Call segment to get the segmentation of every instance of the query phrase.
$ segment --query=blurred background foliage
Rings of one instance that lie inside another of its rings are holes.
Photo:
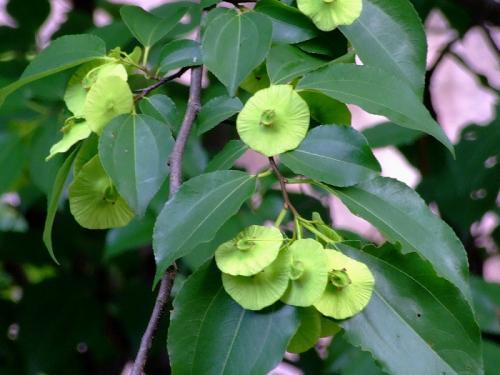
[[[55,249],[62,266],[53,264],[41,241],[46,208],[46,195],[63,160],[60,155],[45,163],[49,147],[59,138],[59,130],[65,117],[62,97],[68,74],[57,75],[30,85],[11,96],[0,110],[0,374],[121,374],[134,356],[154,301],[151,285],[154,269],[150,241],[154,219],[166,196],[166,187],[158,195],[148,214],[141,220],[136,219],[126,227],[105,232],[85,230],[76,224],[65,205],[60,208],[54,229]],[[396,146],[423,177],[416,190],[455,230],[468,251],[476,309],[485,340],[484,349],[486,373],[498,373],[500,353],[500,285],[483,279],[484,262],[498,255],[499,227],[493,228],[489,236],[475,229],[486,214],[498,218],[500,117],[487,126],[470,125],[462,130],[457,145],[457,159],[453,160],[444,148],[428,137],[386,124],[365,130],[365,134],[373,147]],[[0,87],[16,79],[34,54],[49,41],[43,27],[58,1],[36,0],[9,0],[0,15],[6,21],[0,28]],[[118,18],[119,4],[98,0],[73,0],[63,2],[67,9],[66,17],[51,36],[89,32],[97,34],[106,41],[108,48],[133,46],[133,38]],[[497,59],[500,53],[493,34],[500,22],[500,6],[494,0],[412,0],[423,20],[438,8],[460,40],[472,29],[481,29]],[[370,355],[352,347],[339,335],[331,344],[325,343],[297,358],[287,358],[287,362],[307,374],[380,374]],[[257,197],[223,227],[214,240],[198,249],[196,254],[183,260],[183,270],[187,272],[199,266],[218,243],[230,238],[244,226],[274,218],[282,207],[279,193],[270,189],[274,182],[271,177],[260,189],[268,192],[263,200]],[[232,126],[224,125],[204,135],[202,140],[191,139],[183,170],[188,177],[202,173],[210,159],[227,141],[237,137]],[[292,194],[295,205],[307,216],[314,211],[330,213],[323,197]],[[164,340],[158,339],[148,373],[168,373]],[[178,83],[168,87],[167,94],[180,105],[170,113],[174,120],[183,114],[181,99],[186,98],[186,88]],[[446,46],[428,72],[428,84],[443,58],[455,52]],[[199,19],[200,13],[193,10],[190,23],[179,25],[179,33],[188,33]],[[424,98],[431,112],[436,114],[429,83]],[[476,81],[497,94],[486,76],[476,73]],[[220,86],[209,86],[204,95],[206,100],[221,91]],[[96,27],[99,15],[108,21],[106,26]],[[166,337],[166,318],[158,337]],[[176,279],[176,289],[182,283],[183,277]]]

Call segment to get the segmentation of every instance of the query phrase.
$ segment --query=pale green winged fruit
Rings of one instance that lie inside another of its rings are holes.
[[[318,29],[325,31],[329,31],[333,30],[340,25],[350,25],[361,15],[362,9],[362,0],[297,0],[297,5],[300,11],[311,19]]]
[[[292,338],[288,346],[287,351],[293,353],[302,353],[315,346],[320,337],[321,331],[321,323],[322,315],[313,307],[299,309],[298,311],[300,319],[300,324],[298,330]]]
[[[63,138],[53,145],[50,150],[49,155],[46,159],[47,161],[59,153],[63,153],[67,151],[75,144],[80,141],[89,137],[91,133],[91,131],[87,124],[85,120],[78,121],[73,117],[66,120],[64,125],[61,130],[63,134]]]
[[[283,237],[278,228],[252,225],[241,232],[232,240],[222,244],[217,249],[215,253],[215,258],[218,268],[223,272],[230,275],[239,276],[247,276],[254,275],[262,270],[274,261],[277,257],[283,242]]]
[[[74,116],[79,117],[83,116],[83,110],[88,90],[83,86],[83,82],[87,74],[92,70],[104,64],[102,59],[98,59],[85,64],[79,67],[71,77],[68,82],[64,96],[64,100],[67,107],[73,114]]]
[[[338,251],[330,250],[325,250],[328,257],[329,273],[329,280],[326,288],[322,296],[314,305],[323,315],[337,319],[346,319],[358,313],[364,309],[370,300],[373,290],[375,281],[373,275],[365,264],[348,257]]]
[[[90,229],[104,229],[120,227],[127,225],[135,215],[125,201],[119,194],[104,170],[98,157],[99,156],[95,156],[83,166],[75,177],[69,188],[69,195],[70,211],[80,225],[85,228]]]
[[[327,285],[329,268],[327,255],[321,243],[312,239],[303,239],[293,242],[289,249],[291,257],[290,283],[287,290],[280,300],[290,305],[306,307],[310,306],[320,299]]]
[[[255,275],[251,276],[234,276],[222,273],[222,280],[225,291],[239,304],[244,308],[250,310],[260,310],[278,301],[285,291],[288,285],[290,268],[290,253],[286,250],[282,250],[274,262]]]
[[[240,138],[251,148],[269,157],[294,149],[299,145],[306,135],[309,126],[310,114],[307,104],[293,89],[291,85],[274,85],[256,92],[247,102],[237,118],[237,128]]]
[[[92,86],[87,95],[84,107],[84,116],[88,123],[89,128],[95,133],[100,134],[105,126],[115,117],[121,114],[131,113],[133,106],[133,95],[126,81],[117,76],[112,75],[99,78]]]

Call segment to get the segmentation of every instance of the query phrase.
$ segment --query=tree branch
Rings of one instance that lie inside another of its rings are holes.
[[[176,72],[168,76],[162,78],[157,82],[149,86],[138,91],[138,95],[134,98],[135,103],[136,102],[140,100],[156,89],[169,82],[182,76],[186,71],[190,69],[189,67],[183,67]]]
[[[290,209],[295,217],[299,217],[300,216],[298,212],[291,202],[286,187],[287,180],[286,179],[281,173],[279,170],[273,157],[269,157],[269,159],[270,165],[272,169],[277,177],[279,181],[284,201],[284,205],[285,209]]]
[[[191,83],[187,109],[170,158],[170,190],[169,197],[172,198],[178,190],[182,181],[182,161],[185,147],[194,122],[201,106],[201,98],[202,78],[203,68],[200,66],[191,69]],[[152,314],[146,330],[142,337],[140,347],[132,370],[130,375],[143,375],[144,371],[155,334],[158,328],[163,311],[170,297],[173,282],[176,275],[176,265],[170,266],[166,273],[162,278],[158,294]]]

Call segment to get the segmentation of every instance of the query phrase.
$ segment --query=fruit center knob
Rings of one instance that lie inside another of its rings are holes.
[[[302,262],[298,261],[293,261],[292,264],[290,274],[290,279],[293,280],[297,280],[303,276],[304,272],[304,266]]]
[[[327,4],[330,4],[336,1],[334,0],[323,0],[323,2]]]
[[[117,201],[118,197],[118,193],[117,190],[114,185],[107,186],[104,192],[104,196],[103,199],[108,202],[113,204]]]
[[[273,122],[275,119],[276,115],[274,110],[270,109],[266,110],[261,114],[260,122],[260,125],[268,127],[268,126],[272,126]]]
[[[245,251],[249,250],[253,247],[255,243],[253,241],[246,239],[241,239],[237,241],[236,247],[240,250]]]
[[[346,287],[351,284],[351,280],[348,275],[345,269],[341,269],[343,270],[333,270],[329,272],[329,279],[332,284],[336,287],[340,289],[342,289]]]

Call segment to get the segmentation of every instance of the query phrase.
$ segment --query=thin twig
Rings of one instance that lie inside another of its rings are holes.
[[[269,159],[270,165],[272,169],[277,177],[279,181],[284,201],[284,206],[286,209],[290,209],[295,217],[299,217],[300,216],[298,212],[291,202],[286,187],[287,180],[286,179],[281,173],[279,170],[273,157],[269,157]]]
[[[479,26],[481,27],[481,28],[486,37],[486,38],[489,43],[491,47],[491,48],[498,58],[500,59],[500,48],[497,44],[492,35],[491,30],[485,25],[483,24]]]
[[[192,68],[191,73],[191,82],[188,103],[184,118],[173,149],[170,160],[171,171],[170,176],[170,189],[169,198],[173,197],[180,187],[182,180],[182,162],[185,146],[194,122],[201,106],[200,101],[202,82],[202,66]],[[170,297],[172,285],[176,275],[176,265],[171,265],[161,280],[160,287],[152,314],[146,330],[142,337],[140,347],[132,370],[130,375],[143,375],[156,330],[157,331],[162,313]]]
[[[153,84],[145,88],[139,90],[137,95],[134,100],[137,102],[154,90],[171,81],[180,77],[188,70],[189,70],[189,67],[183,67],[176,72],[168,76],[162,78]]]

